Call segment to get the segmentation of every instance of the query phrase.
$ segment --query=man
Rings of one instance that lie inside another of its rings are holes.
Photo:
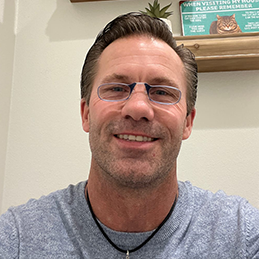
[[[197,68],[193,55],[182,46],[177,47],[167,26],[161,20],[135,13],[131,13],[117,18],[107,25],[99,35],[87,55],[82,73],[81,90],[81,111],[83,130],[89,133],[92,156],[90,172],[88,181],[51,194],[38,200],[30,200],[27,204],[11,209],[0,218],[0,258],[228,258],[259,258],[259,211],[248,204],[244,199],[237,197],[228,197],[222,191],[215,194],[194,187],[189,183],[177,182],[176,163],[182,140],[186,139],[190,136],[196,111],[195,106],[197,83]]]

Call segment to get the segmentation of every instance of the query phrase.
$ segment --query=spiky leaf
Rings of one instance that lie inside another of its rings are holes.
[[[148,5],[149,3],[149,7],[150,9],[148,10],[153,11],[154,8],[153,7],[149,2]]]
[[[160,10],[160,14],[163,15],[165,14],[167,10],[172,4],[171,2],[170,4],[164,7]],[[171,11],[171,13],[172,13],[172,12]]]
[[[149,3],[148,2],[149,8],[145,8],[146,12],[141,11],[141,13],[147,14],[148,15],[152,17],[162,18],[166,18],[170,16],[174,12],[167,12],[168,8],[173,4],[171,3],[161,9],[160,8],[160,2],[159,4],[158,0],[154,0],[153,5]]]
[[[166,12],[163,17],[160,18],[167,18],[171,15],[172,15],[173,12]]]
[[[155,9],[159,8],[158,0],[154,0],[153,7]]]
[[[145,8],[146,10],[145,14],[150,15],[148,16],[154,17],[153,12],[152,12],[146,8]]]

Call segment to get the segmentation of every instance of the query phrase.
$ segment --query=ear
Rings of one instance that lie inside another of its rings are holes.
[[[82,97],[80,104],[81,113],[82,125],[83,129],[85,132],[89,132],[89,108],[87,104],[85,99],[83,98]]]
[[[185,126],[183,133],[183,138],[182,138],[183,140],[188,139],[191,134],[193,126],[193,122],[196,114],[196,110],[197,109],[193,108],[190,114],[186,117]]]

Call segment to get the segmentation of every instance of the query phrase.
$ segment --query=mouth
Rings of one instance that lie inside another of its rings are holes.
[[[117,138],[122,139],[128,141],[146,142],[151,142],[157,140],[154,138],[144,136],[136,135],[135,135],[119,134],[114,136]]]

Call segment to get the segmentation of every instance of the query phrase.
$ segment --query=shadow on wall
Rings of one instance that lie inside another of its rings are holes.
[[[94,2],[72,3],[68,0],[57,0],[57,6],[55,11],[49,21],[48,25],[46,29],[46,33],[51,41],[75,40],[95,38],[98,32],[102,29],[104,25],[117,16],[123,13],[137,11],[144,8],[142,7],[146,5],[146,0],[116,1],[98,1]]]
[[[14,33],[15,13],[15,5],[14,1],[3,0],[0,4],[0,35],[7,37],[9,38],[6,40],[1,40],[0,43],[1,56],[5,54],[5,50],[8,48],[9,48],[10,43],[9,45],[8,39],[12,38],[14,37]],[[0,72],[3,72],[3,69],[1,69]],[[1,65],[4,63],[0,62]]]
[[[1,7],[0,16],[0,213],[1,215],[2,199],[2,193],[4,181],[5,163],[7,143],[8,131],[9,120],[10,102],[12,86],[13,63],[14,55],[14,45],[15,37],[14,33],[15,13],[15,5],[14,1],[5,0],[0,3],[0,9]]]

